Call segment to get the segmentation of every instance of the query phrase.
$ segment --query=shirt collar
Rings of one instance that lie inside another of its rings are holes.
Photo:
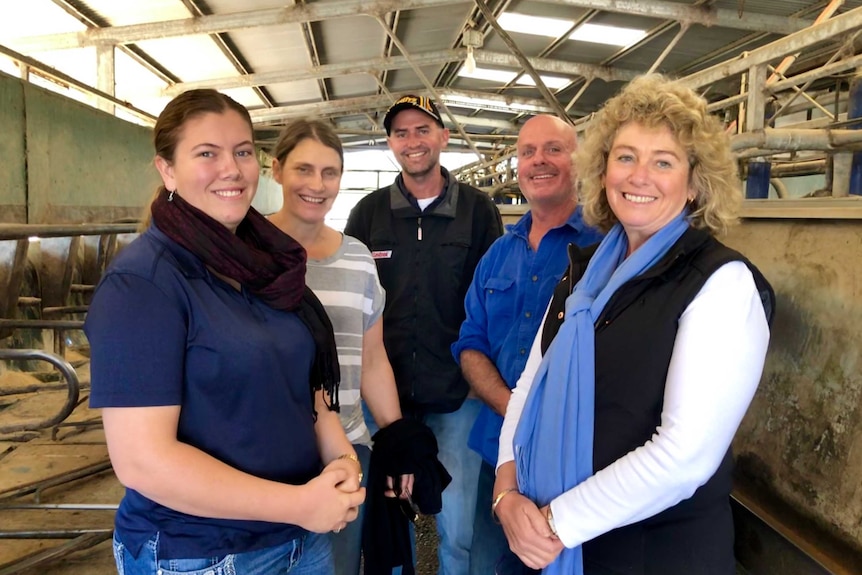
[[[404,183],[403,172],[396,177],[395,184],[398,190],[411,205],[418,210],[419,208],[418,202],[414,195],[407,189]],[[444,181],[442,189],[440,193],[430,205],[426,209],[426,211],[444,200],[450,185],[452,179],[450,174],[447,169],[441,166],[440,168]]]
[[[515,224],[506,225],[506,229],[517,236],[525,239],[528,237],[532,222],[532,211],[528,210]],[[567,226],[571,228],[578,233],[583,233],[586,228],[582,215],[583,210],[581,205],[577,205],[565,223],[553,229],[561,228]]]
[[[404,187],[402,174],[398,175],[395,181],[390,187],[390,204],[393,211],[400,217],[413,217],[425,215],[431,215],[454,218],[459,196],[459,182],[441,165],[441,172],[444,178],[444,185],[439,196],[424,211],[419,208],[416,198]]]
[[[152,222],[144,233],[149,236],[158,243],[163,245],[176,261],[180,270],[184,276],[191,278],[208,277],[209,274],[202,260],[194,254],[171,239],[165,234]]]

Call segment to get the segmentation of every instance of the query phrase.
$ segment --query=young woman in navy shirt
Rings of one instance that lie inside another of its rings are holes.
[[[120,574],[210,573],[320,575],[332,573],[332,559],[327,532],[340,530],[356,517],[364,496],[357,457],[332,409],[338,378],[331,328],[318,303],[305,287],[305,251],[250,207],[259,179],[251,119],[244,107],[213,90],[194,90],[178,96],[163,110],[154,129],[155,163],[163,182],[150,207],[151,221],[141,236],[120,253],[102,279],[91,304],[85,328],[91,346],[92,406],[102,408],[106,437],[115,472],[127,490],[116,516],[114,551]]]

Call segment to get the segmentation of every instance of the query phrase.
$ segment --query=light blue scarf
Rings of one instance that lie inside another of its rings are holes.
[[[685,210],[627,258],[627,237],[620,224],[616,224],[602,241],[579,282],[565,303],[565,320],[543,359],[535,378],[514,436],[514,449],[519,491],[541,507],[593,475],[593,452],[595,373],[595,322],[611,297],[623,284],[647,271],[660,260],[689,227]],[[543,570],[544,575],[583,575],[582,549],[578,547],[565,549],[557,559]]]

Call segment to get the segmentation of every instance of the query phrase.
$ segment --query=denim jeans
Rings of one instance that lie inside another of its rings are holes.
[[[439,569],[437,575],[467,575],[470,570],[471,549],[473,538],[473,523],[477,501],[477,488],[481,457],[467,446],[467,439],[480,409],[480,399],[466,399],[457,411],[445,414],[428,414],[423,417],[424,421],[434,433],[438,443],[438,458],[452,477],[452,483],[443,491],[442,510],[435,518],[440,539],[438,550]]]
[[[359,575],[363,524],[365,513],[365,503],[359,507],[359,514],[355,520],[351,522],[338,534],[330,533],[330,538],[335,566],[334,575]],[[366,445],[354,444],[354,448],[360,461],[363,472],[362,486],[367,488],[367,483],[371,451]]]
[[[211,558],[158,560],[158,534],[146,543],[137,557],[133,556],[115,536],[113,542],[114,555],[119,575],[267,575],[280,574],[301,575],[329,575],[333,573],[332,555],[328,536],[314,533],[309,534],[280,545],[263,549]]]
[[[490,509],[493,498],[493,490],[495,479],[495,468],[483,460],[478,481],[477,498],[471,554],[470,575],[522,575],[529,572],[514,553],[510,550],[508,541],[502,527],[491,515]]]
[[[467,399],[456,412],[441,414],[425,414],[419,418],[433,431],[438,444],[438,458],[452,477],[452,481],[442,494],[442,511],[435,517],[439,537],[438,554],[438,575],[468,575],[470,567],[470,557],[473,534],[473,521],[476,504],[476,493],[481,457],[467,446],[467,438],[480,409],[480,399]],[[366,423],[372,435],[379,429],[363,403]],[[411,524],[411,537],[415,562],[415,534]],[[400,575],[401,567],[393,569],[393,575]]]

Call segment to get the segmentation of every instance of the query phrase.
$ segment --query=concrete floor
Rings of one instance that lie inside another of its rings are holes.
[[[7,510],[0,509],[0,523],[2,531],[22,530],[71,529],[111,529],[113,521],[113,511]],[[110,575],[116,574],[110,541],[106,541],[93,547],[73,553],[53,562],[17,572],[21,575]],[[45,503],[82,503],[117,504],[122,497],[123,489],[112,472],[108,471],[63,487],[43,492],[40,502]],[[417,575],[436,575],[438,564],[436,555],[437,535],[433,517],[421,517],[417,523]],[[0,574],[3,565],[23,556],[64,544],[63,540],[0,540]],[[20,498],[21,503],[35,502],[32,496]]]
[[[0,522],[2,530],[55,529],[94,529],[111,528],[114,514],[108,511],[7,511],[0,511]],[[70,554],[61,560],[17,572],[21,575],[110,575],[116,574],[110,541],[106,541],[91,548]],[[117,503],[122,496],[123,488],[110,471],[44,495],[43,503]],[[438,565],[436,554],[437,536],[433,517],[421,517],[417,523],[417,575],[435,575]],[[25,541],[0,540],[0,565],[27,554],[61,544],[61,540]]]
[[[38,498],[32,494],[10,497],[16,491],[41,481],[91,464],[109,461],[102,428],[91,426],[62,427],[53,438],[50,431],[0,434],[0,532],[87,529],[112,529],[114,512],[110,510],[31,510],[9,509],[12,504],[42,503],[47,504],[119,504],[125,490],[110,470],[40,492]],[[66,397],[65,389],[11,395],[11,391],[44,384],[35,373],[5,370],[0,365],[0,427],[45,420],[60,409]],[[57,560],[13,573],[24,575],[111,575],[116,573],[110,539],[92,547],[66,555]],[[435,575],[438,567],[436,552],[438,539],[433,517],[421,517],[417,523],[417,575]],[[7,575],[4,566],[36,553],[61,546],[69,540],[59,539],[16,539],[0,538],[0,575]],[[67,359],[74,362],[82,387],[79,405],[67,419],[66,423],[98,422],[99,413],[87,407],[88,364],[85,357],[69,350]],[[29,371],[43,369],[46,365],[28,364],[20,367]]]

